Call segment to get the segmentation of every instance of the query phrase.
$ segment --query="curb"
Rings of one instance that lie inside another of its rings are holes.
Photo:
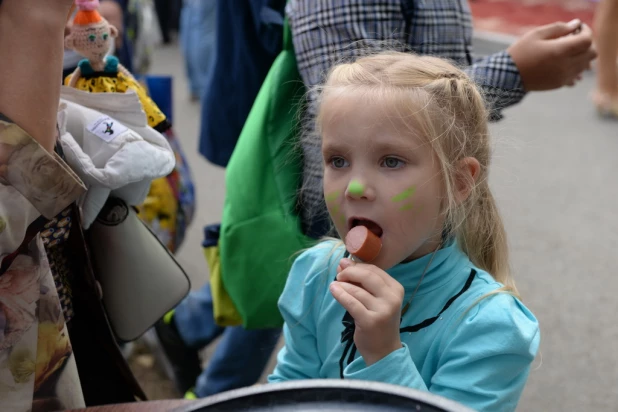
[[[475,30],[473,35],[474,39],[486,42],[497,43],[503,46],[503,47],[507,47],[516,41],[519,37],[517,36],[503,33],[487,31],[479,30]]]
[[[507,48],[517,40],[517,36],[494,32],[484,31],[477,31],[475,30],[473,34],[473,45],[476,52],[480,55],[485,55],[499,52]]]

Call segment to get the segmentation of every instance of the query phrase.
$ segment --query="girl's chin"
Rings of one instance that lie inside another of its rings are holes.
[[[385,271],[393,267],[398,263],[394,262],[386,256],[381,254],[377,258],[372,261],[368,263],[373,265]]]

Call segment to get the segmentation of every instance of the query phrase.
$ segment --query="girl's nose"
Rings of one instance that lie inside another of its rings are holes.
[[[369,185],[365,182],[357,179],[352,179],[349,183],[346,189],[345,196],[351,199],[362,200],[375,200],[375,190]]]

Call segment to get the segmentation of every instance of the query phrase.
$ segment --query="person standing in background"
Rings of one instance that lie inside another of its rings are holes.
[[[54,217],[85,191],[84,185],[54,151],[58,136],[57,121],[59,102],[63,28],[72,2],[68,0],[45,1],[5,0],[0,4],[0,332],[0,411],[40,411],[73,409],[85,406],[71,341],[40,234],[43,222]]]
[[[179,23],[179,10],[181,6],[182,0],[155,0],[155,5],[158,19],[164,44],[169,44],[172,39],[171,35],[172,31],[178,29]]]
[[[181,12],[180,33],[180,46],[185,59],[185,64],[189,85],[190,99],[195,102],[199,100],[201,95],[205,92],[210,70],[213,64],[215,50],[216,20],[216,0],[184,0]]]
[[[596,11],[594,24],[597,50],[598,54],[597,73],[597,84],[596,89],[593,93],[593,101],[598,111],[601,115],[618,119],[618,9],[618,0],[601,0]]]
[[[63,34],[72,0],[0,0],[0,360],[0,411],[45,411],[75,409],[98,404],[128,402],[145,398],[116,345],[100,301],[93,274],[85,269],[87,256],[76,201],[87,190],[83,183],[64,160],[60,144],[60,134],[65,132],[68,115],[66,106],[59,106],[61,65],[63,54]],[[53,264],[43,242],[52,231],[57,248],[63,245],[68,257],[63,261],[71,266],[70,273]],[[74,293],[70,311],[66,299],[59,292],[58,277],[68,281]]]
[[[209,162],[222,167],[226,167],[259,90],[273,62],[282,48],[282,34],[283,16],[286,0],[246,0],[235,2],[217,0],[216,50],[213,58],[214,63],[207,80],[207,86],[202,98],[199,151]]]
[[[216,0],[216,47],[206,86],[201,95],[201,126],[199,151],[210,162],[222,167],[227,165],[254,101],[273,62],[282,49],[284,0],[246,0],[240,1]],[[223,327],[216,324],[214,318],[212,293],[209,282],[192,293],[155,325],[158,341],[162,350],[163,361],[171,367],[177,389],[188,397],[206,397],[214,394],[255,384],[263,373],[280,336],[281,328],[270,328],[247,330],[241,326]],[[202,371],[198,351],[207,346],[220,337],[220,341],[209,361],[208,367]],[[202,3],[212,0],[187,0]],[[205,232],[211,233],[213,228],[207,228]],[[205,244],[213,241],[206,237]]]

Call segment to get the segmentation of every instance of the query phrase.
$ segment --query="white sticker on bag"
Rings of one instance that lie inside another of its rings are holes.
[[[119,122],[107,116],[105,116],[98,119],[86,127],[88,130],[106,142],[110,142],[119,135],[123,133],[129,129]]]

